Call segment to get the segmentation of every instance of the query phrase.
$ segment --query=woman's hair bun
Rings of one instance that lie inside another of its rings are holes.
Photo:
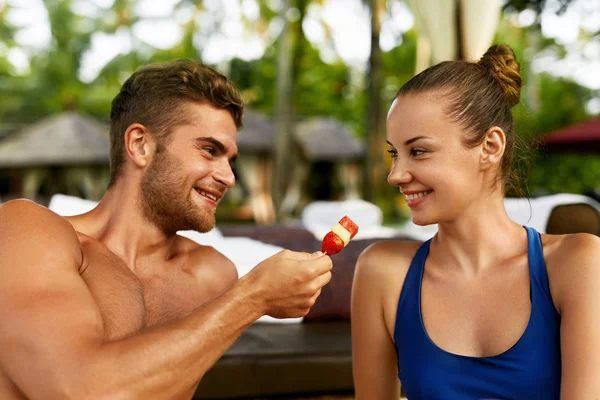
[[[508,45],[501,44],[491,46],[478,62],[478,64],[485,68],[489,74],[493,77],[500,86],[510,105],[512,107],[519,103],[520,99],[520,92],[522,81],[520,71],[520,65],[516,58],[512,49]]]

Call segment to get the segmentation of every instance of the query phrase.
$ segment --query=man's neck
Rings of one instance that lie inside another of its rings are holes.
[[[141,201],[138,182],[126,182],[120,179],[107,192],[96,208],[85,214],[68,218],[77,231],[100,241],[110,250],[119,257],[135,272],[137,262],[141,259],[150,257],[166,260],[172,257],[175,251],[176,234],[167,235],[146,217],[140,205]]]

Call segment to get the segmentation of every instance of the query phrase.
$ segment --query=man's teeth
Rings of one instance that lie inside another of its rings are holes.
[[[406,199],[409,200],[414,200],[427,195],[431,193],[432,192],[430,189],[429,191],[419,192],[421,193],[408,194],[406,195]]]
[[[218,200],[217,197],[213,195],[198,189],[196,189],[196,190],[199,194],[208,198],[214,201],[216,201]]]

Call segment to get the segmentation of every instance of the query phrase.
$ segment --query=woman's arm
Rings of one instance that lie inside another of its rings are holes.
[[[384,299],[388,290],[390,281],[386,275],[386,270],[391,273],[390,264],[386,263],[387,255],[386,247],[389,247],[390,242],[380,242],[370,247],[363,252],[357,262],[352,291],[351,312],[353,359],[353,371],[356,400],[374,399],[387,400],[398,400],[400,393],[400,384],[397,375],[397,359],[393,340],[384,318]]]
[[[555,278],[559,278],[557,287],[557,306],[561,315],[561,344],[562,364],[561,399],[600,399],[600,242],[600,238],[585,234],[578,234],[566,237],[560,247],[561,262],[556,265],[561,269]]]

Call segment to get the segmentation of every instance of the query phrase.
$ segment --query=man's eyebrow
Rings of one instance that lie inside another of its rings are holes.
[[[198,142],[207,142],[213,145],[221,152],[225,153],[229,150],[228,149],[223,143],[217,140],[212,137],[199,137],[195,139]]]
[[[223,153],[227,153],[229,149],[223,143],[212,137],[199,137],[195,139],[198,142],[206,142],[211,144],[217,148],[219,152]],[[229,160],[231,165],[233,166],[238,157],[238,156],[237,152],[236,154],[232,155]]]
[[[417,136],[415,137],[414,137],[405,141],[404,145],[406,146],[411,144],[419,140],[424,139],[431,139],[430,137],[424,136]]]

